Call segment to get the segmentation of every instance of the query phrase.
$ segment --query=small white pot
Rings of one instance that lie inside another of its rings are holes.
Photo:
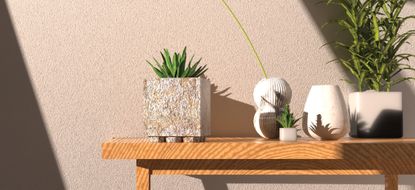
[[[297,139],[297,128],[279,128],[279,137],[280,141],[296,141]]]
[[[360,138],[400,138],[403,134],[403,122],[402,99],[402,92],[384,92],[366,91],[364,92],[357,92],[349,94],[349,109],[351,121],[351,129],[350,136]]]

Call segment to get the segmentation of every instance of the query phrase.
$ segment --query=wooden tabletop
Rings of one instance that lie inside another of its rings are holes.
[[[295,159],[299,160],[320,159],[366,159],[369,157],[372,159],[411,159],[415,158],[415,139],[358,139],[346,138],[334,141],[319,141],[305,138],[301,138],[295,142],[283,142],[276,140],[268,140],[260,138],[208,138],[206,142],[198,143],[151,143],[145,138],[115,138],[102,144],[102,157],[105,159],[125,159],[148,160],[213,160],[220,160],[225,159],[230,160],[251,159],[268,160],[280,160]]]

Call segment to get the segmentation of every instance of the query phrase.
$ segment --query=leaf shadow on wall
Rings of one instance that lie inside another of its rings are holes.
[[[5,1],[0,1],[0,85],[1,89],[0,94],[0,148],[1,152],[0,161],[0,189],[48,189],[58,190],[65,189],[63,181],[53,151],[39,107],[30,80],[11,20]]]
[[[211,136],[216,137],[258,137],[253,126],[253,119],[255,112],[254,106],[232,99],[228,97],[231,93],[229,91],[230,87],[219,90],[218,86],[212,83],[211,88]]]

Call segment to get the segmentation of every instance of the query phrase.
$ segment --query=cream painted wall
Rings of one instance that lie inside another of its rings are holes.
[[[225,94],[216,94],[213,98],[213,133],[217,136],[256,136],[251,121],[254,112],[252,94],[253,87],[262,77],[255,60],[236,25],[218,0],[199,1],[191,0],[172,0],[168,1],[152,0],[6,0],[5,4],[13,26],[17,45],[15,49],[3,48],[13,51],[21,51],[14,54],[2,54],[2,56],[21,56],[21,72],[27,71],[27,83],[32,85],[34,105],[33,109],[39,111],[39,126],[48,133],[42,140],[50,143],[51,157],[56,159],[56,169],[60,174],[62,184],[54,187],[70,189],[134,189],[134,161],[105,161],[101,160],[100,143],[112,137],[140,137],[144,135],[142,123],[142,79],[155,76],[143,60],[158,56],[158,51],[164,48],[179,50],[185,46],[198,57],[203,57],[203,61],[209,68],[207,75],[220,91],[228,89]],[[327,40],[333,37],[333,33],[321,31],[319,25],[329,16],[337,13],[316,5],[314,0],[244,1],[230,0],[231,5],[240,17],[264,61],[269,75],[283,77],[289,82],[293,90],[292,108],[300,116],[310,85],[316,84],[339,84],[346,96],[352,89],[338,79],[345,77],[339,65],[324,63],[336,57],[329,46],[320,48]],[[298,176],[252,176],[248,177],[226,176],[198,177],[193,176],[157,176],[152,179],[154,189],[342,189],[383,189],[381,176],[370,177]],[[411,117],[415,112],[415,83],[407,83],[396,88],[404,91],[405,111],[405,136],[415,136],[415,118]],[[412,177],[402,177],[400,189],[415,189]],[[54,189],[42,183],[54,183],[46,177],[27,184]],[[41,171],[29,170],[30,175],[48,175]],[[13,112],[13,118],[27,112],[22,105],[21,112]],[[0,182],[0,187],[12,187],[13,183]],[[407,12],[415,10],[415,2],[411,2]],[[26,147],[21,149],[24,154],[32,145],[28,142]],[[29,159],[29,165],[36,165],[39,160]],[[406,50],[415,53],[414,47],[407,46]],[[415,21],[405,27],[414,29]],[[11,88],[12,82],[6,84],[6,90]],[[43,152],[31,152],[34,156]]]

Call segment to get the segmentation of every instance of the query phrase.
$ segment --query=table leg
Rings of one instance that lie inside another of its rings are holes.
[[[386,176],[385,174],[385,190],[398,190],[398,175],[391,175],[387,174]]]
[[[150,190],[150,181],[151,171],[150,169],[138,166],[137,165],[136,172],[136,189],[139,190]]]

